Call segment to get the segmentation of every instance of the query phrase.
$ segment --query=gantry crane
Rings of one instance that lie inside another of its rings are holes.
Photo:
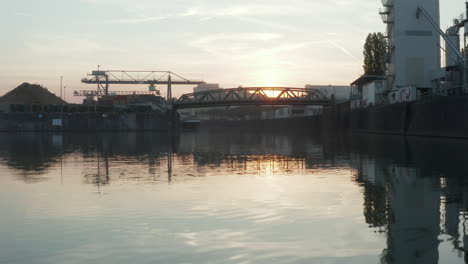
[[[74,93],[77,95],[91,97],[97,96],[100,97],[109,95],[109,84],[144,84],[149,85],[151,91],[155,91],[154,85],[167,85],[167,100],[170,104],[172,101],[172,85],[196,85],[205,83],[204,81],[196,80],[190,80],[170,71],[144,71],[122,70],[106,70],[108,71],[97,70],[87,75],[91,77],[81,79],[82,83],[91,84],[97,84],[97,90],[93,91],[79,91]],[[128,92],[130,95],[138,92]]]

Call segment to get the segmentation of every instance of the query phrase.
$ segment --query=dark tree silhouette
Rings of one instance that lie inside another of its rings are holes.
[[[366,39],[364,46],[364,64],[363,66],[365,75],[376,75],[381,76],[386,74],[387,67],[386,63],[387,49],[387,42],[384,37],[382,33],[369,33]]]

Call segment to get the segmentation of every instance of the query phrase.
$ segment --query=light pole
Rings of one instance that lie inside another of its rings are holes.
[[[63,100],[66,100],[66,90],[67,86],[64,86],[63,89]]]
[[[63,99],[62,94],[62,90],[63,76],[61,76],[60,83],[60,98]]]

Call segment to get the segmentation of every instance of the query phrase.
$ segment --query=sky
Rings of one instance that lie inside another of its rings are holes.
[[[384,31],[385,27],[378,13],[382,2],[378,0],[234,0],[228,1],[212,0],[64,0],[0,0],[0,55],[0,96],[24,82],[40,84],[59,95],[60,75],[66,88],[66,101],[80,102],[82,98],[72,97],[73,90],[94,90],[94,85],[83,84],[79,81],[99,65],[105,70],[169,70],[190,79],[201,79],[209,83],[219,83],[221,87],[230,88],[240,86],[279,86],[302,87],[307,84],[324,85],[347,85],[362,74],[362,49],[367,33]],[[445,29],[464,9],[464,0],[441,0],[441,26]],[[191,87],[173,87],[174,97],[192,91]],[[111,86],[116,90],[146,90],[146,86],[132,87]],[[165,87],[159,87],[164,95]]]

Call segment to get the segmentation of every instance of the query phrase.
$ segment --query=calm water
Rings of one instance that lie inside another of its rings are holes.
[[[465,252],[468,248],[468,172],[467,141],[371,136],[365,137],[356,135],[345,138],[331,135],[322,137],[281,132],[231,131],[193,131],[174,138],[161,134],[44,135],[0,135],[0,263],[295,263],[465,263]]]

